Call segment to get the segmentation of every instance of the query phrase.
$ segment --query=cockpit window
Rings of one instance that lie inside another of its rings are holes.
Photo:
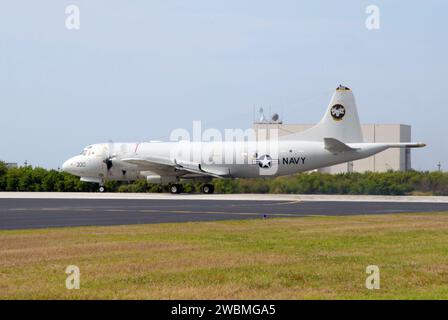
[[[89,146],[85,148],[81,153],[81,155],[90,155],[90,154],[92,147],[93,146]]]

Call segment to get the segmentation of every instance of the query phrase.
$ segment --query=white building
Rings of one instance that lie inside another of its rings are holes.
[[[396,149],[389,149],[369,158],[320,169],[320,172],[334,173],[355,172],[385,172],[390,170],[399,171],[411,170],[411,149]],[[402,124],[363,124],[362,129],[365,142],[411,142],[411,126]],[[254,123],[253,127],[258,137],[259,133],[258,129],[264,129],[265,134],[269,139],[269,129],[277,129],[279,137],[285,135],[303,131],[313,126],[309,124],[298,124],[266,123],[262,123]]]

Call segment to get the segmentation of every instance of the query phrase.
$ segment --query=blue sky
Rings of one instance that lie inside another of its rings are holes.
[[[413,126],[413,140],[426,142],[429,147],[413,152],[413,166],[417,169],[435,169],[440,160],[444,168],[448,169],[448,79],[448,40],[448,2],[440,0],[400,2],[396,1],[186,1],[142,1],[57,0],[29,1],[16,0],[2,3],[0,13],[0,89],[1,121],[0,158],[9,161],[55,168],[70,156],[79,153],[85,145],[111,140],[122,141],[167,140],[173,128],[191,128],[192,120],[201,120],[206,128],[249,128],[253,119],[253,106],[263,106],[277,112],[289,123],[311,123],[319,121],[336,86],[341,83],[354,89],[362,123],[405,123]],[[65,26],[65,7],[71,4],[80,6],[81,30],[67,30]],[[376,4],[381,10],[381,27],[378,31],[365,29],[366,6]]]

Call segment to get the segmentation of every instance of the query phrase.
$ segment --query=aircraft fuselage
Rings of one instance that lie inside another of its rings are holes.
[[[88,151],[67,160],[63,166],[63,170],[82,177],[84,181],[98,182],[102,180],[130,181],[144,178],[154,174],[150,169],[146,172],[132,164],[121,162],[120,159],[132,157],[143,158],[147,156],[164,158],[181,163],[198,163],[204,171],[227,175],[232,178],[250,178],[288,175],[307,171],[364,158],[387,149],[387,145],[363,143],[349,144],[356,150],[336,154],[326,150],[323,142],[291,141],[278,141],[275,146],[254,142],[157,142],[135,143],[114,143],[112,147],[108,143],[91,145]],[[105,160],[106,148],[113,148],[114,166],[108,170]],[[172,176],[176,176],[176,172],[172,171]]]

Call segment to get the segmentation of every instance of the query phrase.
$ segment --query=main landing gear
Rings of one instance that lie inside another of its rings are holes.
[[[183,188],[181,184],[171,184],[169,187],[170,193],[174,194],[178,194],[183,192]],[[205,194],[212,194],[214,191],[214,186],[211,184],[204,184],[201,188],[201,192]]]
[[[171,193],[174,194],[178,194],[182,192],[183,190],[182,185],[180,184],[171,184],[169,188]]]
[[[204,184],[201,188],[202,193],[207,194],[212,194],[214,191],[214,186],[211,184]]]

